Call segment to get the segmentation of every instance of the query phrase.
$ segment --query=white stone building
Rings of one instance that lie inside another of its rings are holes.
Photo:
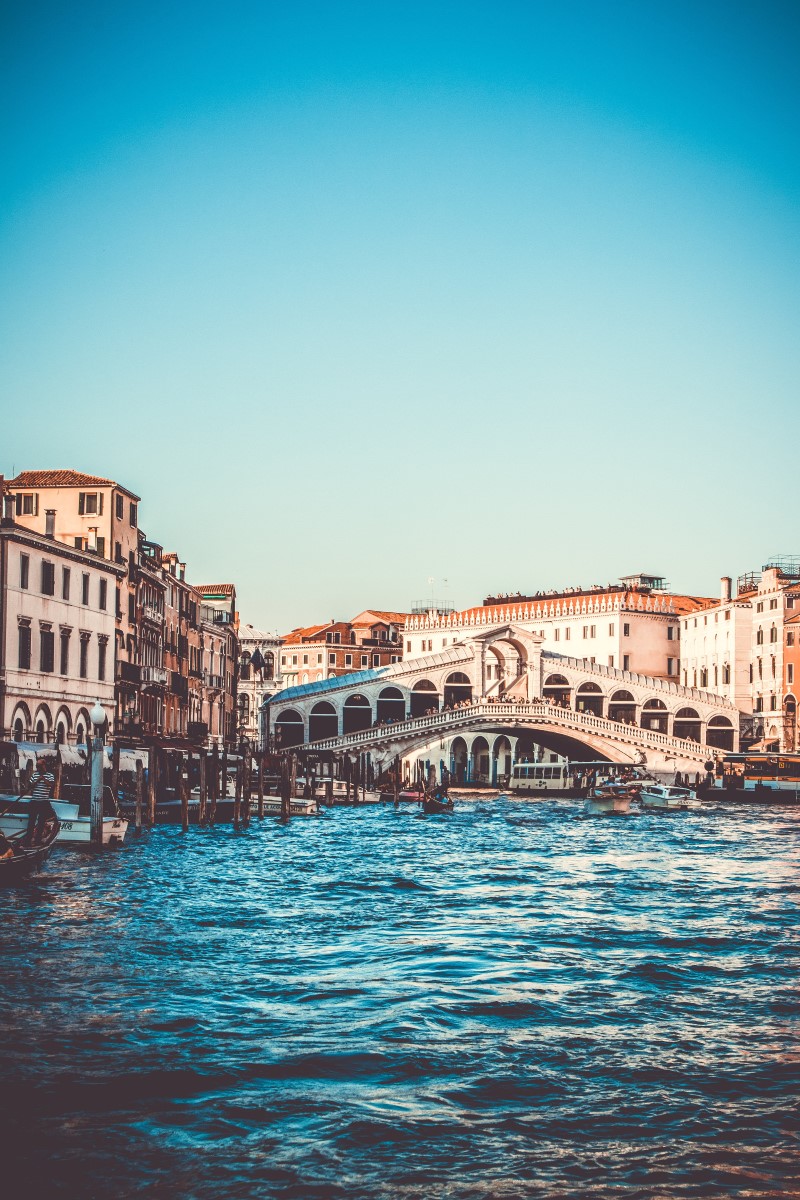
[[[684,686],[705,689],[725,697],[744,714],[752,713],[751,662],[751,649],[753,620],[752,589],[745,583],[733,594],[732,578],[722,577],[719,603],[685,616],[681,619],[680,638],[681,680]]]
[[[0,736],[20,741],[83,743],[90,728],[89,711],[98,698],[112,720],[114,713],[115,683],[115,592],[125,574],[125,567],[55,540],[52,533],[39,534],[15,524],[10,510],[0,524]]]
[[[786,685],[785,657],[786,649],[786,623],[800,611],[800,573],[797,560],[785,560],[764,566],[751,598],[753,610],[751,652],[752,684],[752,711],[764,742],[783,746],[787,740],[784,736]]]
[[[240,744],[246,739],[252,747],[258,746],[260,740],[259,725],[261,704],[285,686],[281,672],[280,659],[281,638],[277,632],[267,632],[257,629],[251,624],[242,624],[239,629],[239,673],[237,703],[238,709],[238,723],[237,736]]]

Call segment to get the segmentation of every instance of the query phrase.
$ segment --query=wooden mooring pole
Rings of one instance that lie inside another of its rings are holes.
[[[258,815],[261,820],[264,816],[264,752],[259,750],[258,755]]]
[[[238,762],[236,767],[234,809],[233,814],[233,825],[235,830],[238,830],[240,826],[241,812],[242,783],[243,769],[242,763]]]
[[[245,755],[244,766],[243,816],[243,821],[245,828],[249,827],[251,812],[252,767],[252,756],[249,752]]]
[[[190,767],[191,759],[187,754],[187,759],[180,762],[178,780],[180,793],[181,809],[181,822],[182,832],[188,832],[189,824],[189,801],[190,779]]]
[[[120,761],[120,747],[118,741],[115,740],[112,749],[112,760],[111,787],[115,811],[118,811],[119,799],[118,791],[119,787]]]
[[[199,753],[199,796],[198,821],[201,826],[205,826],[207,817],[207,784],[206,761],[206,751],[204,747]]]
[[[142,761],[137,758],[136,765],[136,795],[135,818],[135,827],[137,832],[141,830],[144,787],[144,771]]]
[[[153,827],[155,823],[156,797],[156,750],[155,746],[150,746],[148,753],[147,810],[147,821],[149,826]]]

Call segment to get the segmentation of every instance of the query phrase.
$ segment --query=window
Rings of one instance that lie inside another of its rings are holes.
[[[104,558],[105,556],[105,537],[97,537],[97,556]]]
[[[74,538],[74,544],[75,548],[82,551],[84,548],[84,539],[80,536]]]
[[[764,632],[762,628],[758,628],[756,635],[756,643],[759,645],[763,644],[764,640]]]
[[[129,522],[131,526],[135,528],[137,524],[137,505],[131,502],[129,510]]]
[[[726,608],[725,613],[725,620],[729,621],[730,619],[731,614],[731,610]]]
[[[60,674],[66,677],[69,673],[69,639],[70,635],[68,630],[62,630],[60,636]]]
[[[700,687],[704,689],[708,687],[708,672],[707,668],[702,668],[700,672]]]
[[[318,665],[322,663],[323,659],[323,657],[322,653],[318,653],[317,656],[317,663]]]
[[[754,678],[754,674],[752,661],[749,665],[749,681],[752,685]]]
[[[124,517],[124,497],[120,494],[115,495],[115,515],[118,520],[122,520]]]
[[[588,637],[588,626],[583,626],[582,634],[585,641]]]
[[[351,653],[346,653],[344,661],[345,661],[345,666],[352,666],[353,661],[353,657]]]
[[[360,664],[362,668],[366,668],[368,665],[368,657],[365,653],[360,656]]]
[[[84,634],[82,633],[80,639],[80,656],[79,673],[81,678],[87,678],[88,668],[88,649],[90,637],[88,633]]]
[[[554,641],[559,641],[560,639],[560,632],[559,628],[555,628],[554,631]]]
[[[706,627],[708,622],[707,620],[707,616],[704,616],[704,624]]]
[[[669,626],[667,630],[667,640],[674,640],[675,629],[673,626]]]
[[[38,515],[38,494],[27,494],[17,493],[15,502],[16,508],[16,515]]]
[[[760,657],[757,660],[758,677],[760,680],[763,676],[763,663]]]
[[[794,597],[788,596],[785,601],[787,609],[794,609]]]
[[[79,493],[79,504],[78,502],[79,515],[102,515],[103,509],[103,500],[102,493]]]
[[[123,564],[124,560],[122,552],[122,547],[120,542],[115,542],[115,561],[118,563]]]
[[[608,627],[608,631],[609,635],[613,637],[615,632],[615,627],[613,623],[610,623]]]
[[[564,631],[564,640],[570,640],[571,636],[571,631],[569,627],[567,627]]]
[[[614,661],[614,656],[613,654],[608,656],[608,666],[612,668],[613,668],[615,664]]]
[[[630,670],[630,655],[626,654],[623,657],[622,662],[623,670]]]
[[[54,633],[50,627],[44,626],[40,628],[40,671],[50,673],[54,672]]]
[[[128,620],[130,624],[135,624],[136,606],[135,596],[133,593],[129,593],[128,598]]]
[[[787,683],[790,685],[794,683],[793,668],[793,664],[789,663],[791,664],[787,664]]]
[[[596,626],[591,624],[590,629],[590,635],[589,633],[590,638],[595,638],[596,636]]]
[[[31,632],[30,625],[26,623],[18,626],[18,663],[19,669],[24,670],[30,669],[31,663]]]
[[[336,653],[329,653],[328,658],[328,662],[329,666],[336,666]]]
[[[722,684],[730,684],[730,668],[729,664],[724,664],[722,670]]]
[[[308,654],[304,654],[303,657],[303,665],[308,665],[309,659]]]
[[[65,600],[69,600],[70,594],[70,569],[65,567],[62,570],[62,598]]]
[[[755,712],[763,712],[763,697],[759,696],[755,698],[754,709]]]
[[[41,591],[43,595],[55,595],[55,570],[53,562],[43,561],[41,565]]]
[[[667,674],[671,676],[676,673],[675,668],[675,659],[671,657],[667,657]]]
[[[20,554],[20,589],[28,589],[29,583],[29,571],[30,559],[27,554]]]
[[[760,613],[764,611],[764,606],[763,602],[759,602],[756,607],[756,613]]]
[[[627,637],[630,636],[630,623],[623,623],[623,636]]]
[[[84,573],[82,576],[82,602],[85,606],[89,604],[89,593],[90,577],[88,573]]]
[[[776,698],[774,694],[770,696],[770,710],[775,711],[777,706],[776,703]]]
[[[99,607],[101,610],[105,610],[107,606],[107,579],[99,579]]]
[[[771,598],[769,604],[770,610],[776,610],[778,606],[777,598]]]
[[[380,662],[380,658],[379,654],[375,653],[372,657],[372,663],[373,667],[379,666]]]
[[[107,638],[100,638],[98,648],[98,680],[105,680],[106,672]]]
[[[770,630],[770,643],[774,643],[778,641],[777,632],[777,626],[772,626]]]
[[[794,631],[787,631],[787,637],[786,642],[787,646],[794,646]]]
[[[771,656],[771,674],[774,679],[776,676],[776,659],[774,655]]]
[[[412,644],[410,640],[406,640],[406,652],[410,654],[412,648]]]

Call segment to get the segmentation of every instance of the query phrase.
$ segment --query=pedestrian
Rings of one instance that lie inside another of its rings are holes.
[[[50,802],[55,782],[54,774],[48,771],[46,759],[40,753],[36,761],[36,768],[30,779],[30,799],[28,824],[24,840],[27,845],[38,844],[41,840],[47,820],[54,814]]]

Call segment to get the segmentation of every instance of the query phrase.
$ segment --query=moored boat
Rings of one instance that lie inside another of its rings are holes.
[[[55,839],[60,843],[91,844],[91,820],[89,815],[81,812],[80,804],[63,800],[50,800],[51,806],[60,825]],[[0,797],[0,832],[11,838],[24,834],[27,828],[29,816],[29,797],[7,795]],[[124,839],[129,824],[122,816],[114,815],[103,817],[103,845],[120,844]]]
[[[691,789],[681,787],[663,785],[655,783],[647,783],[642,788],[640,795],[640,802],[643,809],[652,811],[665,812],[672,812],[687,811],[699,806]]]
[[[43,838],[38,845],[26,846],[21,843],[24,834],[19,834],[9,841],[13,854],[0,858],[0,886],[12,885],[22,880],[40,867],[47,857],[59,834],[60,824],[57,817],[51,816],[44,827]]]
[[[629,813],[632,800],[638,792],[638,788],[627,785],[608,784],[597,788],[588,794],[584,802],[584,810],[587,815],[597,816],[610,815],[624,815]]]

